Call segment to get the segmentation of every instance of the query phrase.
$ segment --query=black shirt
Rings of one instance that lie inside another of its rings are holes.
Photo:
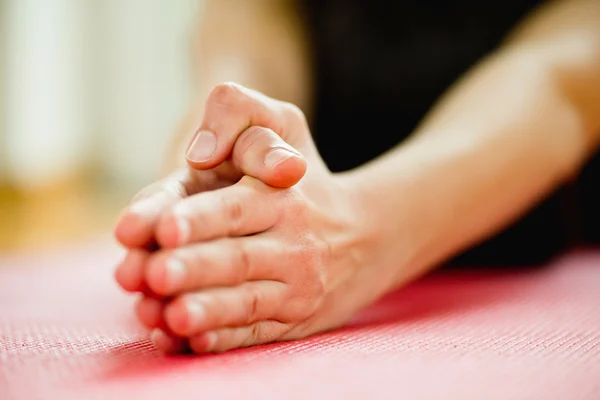
[[[484,56],[494,50],[517,23],[543,1],[536,0],[305,0],[301,2],[312,43],[316,83],[315,112],[312,129],[319,151],[332,171],[343,171],[359,166],[393,147],[409,136],[426,113],[455,80]],[[600,178],[598,160],[593,160],[575,184],[566,185],[509,228],[456,258],[453,263],[468,264],[532,264],[542,262],[576,241],[599,241],[600,216],[595,205],[600,199],[594,184],[595,177]]]

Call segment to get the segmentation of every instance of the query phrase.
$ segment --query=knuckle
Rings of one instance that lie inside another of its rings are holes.
[[[298,244],[302,247],[306,247],[310,248],[310,237],[305,237],[311,229],[311,225],[313,205],[306,198],[301,188],[293,187],[276,193],[276,200],[280,208],[279,213],[280,219],[291,227],[296,235]]]
[[[279,195],[281,199],[285,204],[285,208],[288,212],[290,216],[297,220],[304,220],[307,212],[307,204],[303,195],[298,188],[292,187],[280,191]]]
[[[236,142],[235,147],[235,154],[239,160],[243,159],[248,150],[252,148],[255,144],[259,143],[269,136],[270,130],[266,128],[258,126],[252,126],[244,131],[239,137]]]
[[[231,107],[235,105],[239,100],[242,94],[240,86],[232,82],[225,82],[217,85],[212,89],[208,97],[208,103],[214,104],[227,107]]]
[[[260,308],[262,301],[262,294],[255,285],[248,285],[247,298],[247,318],[246,323],[249,324],[254,322],[258,320],[260,316]]]
[[[261,324],[257,323],[251,326],[250,333],[246,341],[244,344],[245,347],[250,346],[250,345],[260,343],[260,340],[262,336],[262,329]]]
[[[183,198],[187,197],[188,193],[187,189],[182,181],[174,178],[170,178],[163,181],[161,188],[164,192]]]
[[[288,117],[291,122],[303,124],[307,124],[307,120],[305,115],[303,111],[296,105],[292,103],[286,102],[285,101],[284,106],[285,110]]]
[[[235,248],[235,260],[234,262],[236,266],[235,270],[236,280],[238,282],[244,282],[251,279],[253,274],[252,271],[252,263],[250,254],[247,246],[243,244],[245,241],[237,241],[237,245],[233,248]]]
[[[301,187],[295,186],[290,188],[284,189],[274,192],[272,198],[279,206],[280,217],[284,220],[290,222],[293,227],[295,232],[300,236],[304,235],[309,228],[310,212],[312,207],[310,201],[307,201],[306,195]],[[299,242],[304,243],[304,239],[299,238]]]
[[[269,128],[258,126],[251,126],[245,131],[245,135],[244,136],[250,140],[256,140],[261,139],[265,137],[269,134],[270,130]]]
[[[230,226],[230,230],[229,234],[237,234],[240,230],[240,229],[244,215],[244,206],[242,202],[237,197],[233,196],[221,196],[219,199],[221,209],[225,217],[228,221],[228,225]]]

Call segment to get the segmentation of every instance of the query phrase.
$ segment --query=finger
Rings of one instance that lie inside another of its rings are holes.
[[[304,176],[307,166],[303,156],[273,131],[263,127],[253,126],[243,132],[235,143],[233,150],[233,162],[242,173],[256,178],[273,187],[287,188],[293,186]]]
[[[150,329],[158,328],[165,329],[166,325],[163,316],[165,305],[164,301],[145,296],[141,296],[136,302],[135,309],[136,314],[140,322],[146,327]]]
[[[141,296],[136,303],[136,313],[140,322],[148,328],[153,330],[150,338],[154,345],[160,350],[166,353],[180,353],[185,351],[188,347],[185,339],[178,337],[171,333],[166,324],[163,317],[164,306],[164,302],[152,298]]]
[[[245,176],[241,181],[232,186],[213,191],[201,193],[187,198],[177,203],[171,210],[161,217],[156,230],[157,241],[163,248],[172,248],[195,242],[230,236],[242,236],[262,232],[272,227],[277,221],[279,217],[279,208],[269,195],[269,188],[265,186],[261,182]]]
[[[304,116],[298,108],[289,104],[272,99],[260,93],[233,83],[225,83],[216,86],[211,92],[207,99],[203,124],[194,136],[188,148],[186,156],[189,165],[196,169],[205,169],[212,168],[226,160],[231,155],[234,144],[239,136],[247,129],[252,126],[262,126],[270,129],[289,143],[293,138],[295,147],[304,145],[300,127],[304,128],[306,124]]]
[[[188,337],[196,335],[206,331],[213,330],[229,326],[244,326],[262,320],[275,318],[281,306],[289,296],[289,290],[287,285],[281,282],[273,281],[254,281],[245,283],[236,287],[217,288],[181,295],[165,307],[165,319],[168,327],[178,335]]]
[[[131,292],[143,291],[145,287],[144,274],[145,265],[149,254],[146,251],[134,249],[127,252],[125,259],[119,264],[115,272],[115,278],[119,285],[125,290]]]
[[[278,272],[287,253],[285,248],[276,240],[260,235],[233,239],[229,238],[187,246],[171,251],[162,251],[151,256],[147,264],[145,272],[145,280],[148,286],[153,292],[163,296],[170,296],[187,291],[220,286],[235,286],[246,281],[274,279],[279,279]]]
[[[185,353],[189,349],[189,345],[185,339],[172,336],[160,329],[154,329],[151,334],[150,339],[156,348],[164,353],[170,354],[174,354]]]
[[[196,353],[215,352],[222,352],[238,348],[246,347],[274,342],[280,340],[290,329],[289,325],[278,321],[270,320],[256,322],[252,325],[234,328],[225,328],[207,332],[189,339],[190,349]]]
[[[115,235],[118,241],[124,246],[128,248],[144,248],[152,245],[154,241],[154,229],[159,217],[164,211],[183,198],[187,196],[186,178],[180,171],[169,177],[148,187],[138,194],[123,213],[119,220],[115,229]]]

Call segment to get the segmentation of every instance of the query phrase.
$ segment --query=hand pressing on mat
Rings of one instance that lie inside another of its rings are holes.
[[[259,2],[262,6],[241,8],[228,2],[210,2],[198,39],[203,83],[237,75],[270,93],[316,110],[318,135],[338,135],[322,143],[330,155],[338,145],[341,165],[356,165],[386,146],[387,151],[370,162],[342,174],[330,174],[318,154],[298,109],[234,85],[220,85],[208,105],[205,123],[190,149],[187,162],[195,169],[150,189],[151,197],[132,206],[117,228],[117,235],[128,247],[152,246],[154,236],[162,248],[153,254],[139,250],[132,252],[117,274],[123,286],[146,292],[162,300],[142,300],[138,314],[149,325],[162,326],[170,335],[155,334],[156,341],[166,350],[177,335],[187,338],[195,351],[220,350],[278,340],[293,339],[338,326],[371,301],[506,228],[576,175],[597,150],[600,142],[598,17],[600,10],[595,0],[570,2],[553,2],[525,19],[499,46],[472,66],[443,94],[410,135],[395,122],[404,114],[392,111],[412,104],[412,100],[385,86],[385,76],[376,76],[378,90],[357,87],[351,72],[364,73],[343,60],[355,59],[370,66],[378,56],[331,58],[334,62],[313,79],[311,53],[304,44],[306,36],[294,7],[281,6],[280,2]],[[288,144],[302,153],[287,158],[260,148],[252,137],[269,137],[270,143]],[[364,142],[346,141],[348,135],[358,135]],[[427,78],[414,87],[430,86]],[[357,143],[364,143],[365,154],[360,153]],[[343,152],[350,143],[355,151]],[[320,101],[312,104],[313,92]]]
[[[289,187],[296,183],[306,172],[306,162],[301,154],[270,129],[247,129],[251,121],[278,129],[287,116],[283,109],[273,102],[267,105],[268,101],[262,102],[272,109],[264,109],[258,114],[240,116],[245,120],[222,119],[227,110],[223,108],[223,100],[233,92],[244,92],[247,98],[262,96],[260,94],[232,84],[223,84],[214,88],[207,100],[204,112],[205,118],[204,123],[200,130],[210,127],[226,136],[221,138],[230,142],[222,141],[213,158],[203,164],[204,170],[196,170],[189,168],[179,168],[164,179],[149,186],[136,195],[120,218],[115,230],[116,238],[129,250],[125,259],[116,271],[116,279],[125,290],[132,292],[141,292],[147,295],[138,302],[137,311],[142,321],[149,327],[164,326],[161,319],[161,312],[165,298],[149,289],[144,278],[144,269],[150,253],[159,247],[156,237],[156,226],[162,214],[183,198],[200,193],[233,185],[245,174],[259,178],[273,187]],[[189,156],[198,158],[197,151]],[[222,120],[231,124],[221,124]]]
[[[124,289],[133,292],[141,292],[147,295],[138,302],[137,312],[143,322],[150,327],[165,327],[161,316],[164,303],[164,298],[148,288],[144,278],[145,265],[152,251],[159,247],[156,238],[156,225],[162,214],[183,198],[196,194],[233,185],[245,174],[259,178],[275,187],[288,187],[296,183],[306,172],[306,162],[301,154],[270,129],[246,129],[250,123],[250,117],[263,124],[279,129],[283,115],[277,115],[277,111],[245,116],[246,121],[223,118],[223,97],[227,97],[231,91],[245,91],[249,97],[261,95],[233,85],[218,85],[208,97],[204,111],[205,119],[202,129],[210,127],[229,136],[229,142],[222,142],[213,159],[203,164],[204,170],[194,170],[190,168],[179,168],[164,179],[145,188],[134,198],[121,217],[115,231],[117,239],[129,250],[125,260],[116,271],[116,279]],[[230,121],[231,125],[223,125],[220,121]],[[280,162],[273,162],[278,156]]]
[[[371,302],[389,288],[394,268],[376,261],[378,253],[371,246],[377,237],[356,191],[342,180],[330,173],[318,155],[302,112],[290,104],[274,100],[237,85],[225,84],[214,89],[207,102],[204,123],[195,136],[187,154],[188,163],[196,169],[180,172],[147,189],[134,201],[117,226],[116,235],[123,244],[132,249],[117,272],[117,280],[127,290],[144,291],[149,295],[137,305],[140,318],[147,326],[161,328],[174,338],[155,332],[156,343],[166,350],[177,347],[175,337],[189,338],[190,347],[195,351],[221,351],[243,346],[299,338],[343,324],[360,308]],[[208,171],[223,171],[226,167],[233,185],[206,189],[198,182]],[[155,239],[160,249],[152,253],[134,247],[144,247]],[[367,272],[363,267],[374,264],[385,267]]]

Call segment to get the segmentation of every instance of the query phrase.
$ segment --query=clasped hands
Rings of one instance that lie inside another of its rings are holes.
[[[385,289],[386,275],[377,273],[376,238],[360,195],[345,181],[329,171],[320,157],[311,137],[305,117],[298,108],[233,83],[225,83],[214,88],[206,101],[203,122],[192,139],[186,157],[188,165],[141,191],[124,211],[115,229],[116,238],[127,250],[127,255],[116,271],[116,281],[127,291],[140,293],[136,314],[141,323],[152,330],[153,343],[164,352],[218,352],[276,341],[298,339],[343,325],[360,309],[376,299]]]

